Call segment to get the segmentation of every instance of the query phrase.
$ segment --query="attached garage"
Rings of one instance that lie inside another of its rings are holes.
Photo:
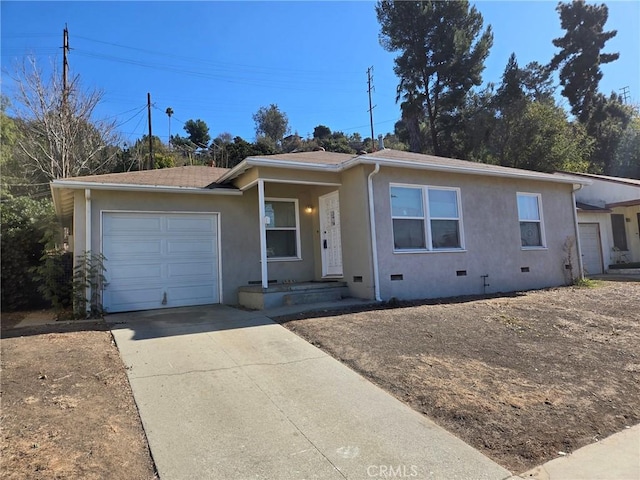
[[[586,275],[603,274],[602,252],[599,223],[579,223],[580,244],[584,269]]]
[[[101,227],[102,253],[106,259],[105,263],[107,284],[103,292],[103,306],[109,313],[217,303],[221,302],[221,293],[219,247],[219,219],[216,213],[146,212],[134,212],[112,211],[102,212]]]

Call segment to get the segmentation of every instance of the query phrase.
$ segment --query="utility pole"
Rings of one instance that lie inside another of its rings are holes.
[[[68,30],[66,23],[63,32],[63,89],[63,105],[66,109],[68,98],[68,71],[69,67],[68,60],[68,53],[70,49],[69,45]]]
[[[619,90],[623,93],[621,95],[624,103],[627,104],[628,104],[630,99],[629,90],[629,86],[626,86],[622,88]]]
[[[70,158],[68,136],[68,129],[70,124],[69,117],[69,107],[68,102],[69,96],[68,73],[69,65],[68,61],[69,45],[67,23],[63,30],[63,48],[62,83],[63,83],[61,103],[61,111],[60,111],[62,123],[63,133],[60,137],[61,144],[60,155],[58,161],[61,168],[61,177],[66,178],[70,169]],[[55,161],[52,157],[52,171],[55,171],[54,165]]]
[[[149,154],[150,162],[149,160],[150,169],[154,169],[153,145],[152,133],[151,112],[151,97],[149,92],[147,95],[148,119],[148,126],[149,148]]]
[[[372,97],[371,95],[374,88],[372,85],[373,79],[373,65],[367,69],[368,94],[369,104],[370,124],[371,130],[372,152],[376,151],[374,133],[373,118],[373,110],[376,106],[372,106]]]
[[[168,107],[165,112],[168,116],[169,122],[169,138],[168,143],[170,148],[172,147],[171,136],[171,117],[173,114],[174,113],[172,108],[170,107]]]

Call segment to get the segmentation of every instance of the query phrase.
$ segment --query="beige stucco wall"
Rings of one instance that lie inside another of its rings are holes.
[[[368,200],[367,175],[374,168],[369,166],[357,166],[342,173],[342,184],[339,190],[341,217],[341,236],[342,240],[344,280],[348,284],[351,294],[356,297],[374,299],[374,285]]]
[[[531,289],[563,284],[567,281],[565,242],[568,237],[575,237],[571,185],[565,184],[387,168],[383,167],[374,178],[374,185],[380,288],[382,298],[431,298],[484,293],[482,275],[488,275],[486,293]],[[289,177],[292,182],[326,182],[340,185],[320,185],[265,182],[265,197],[270,198],[297,198],[299,203],[301,260],[268,262],[268,278],[277,282],[321,280],[322,273],[319,210],[319,197],[337,190],[340,197],[342,250],[344,276],[353,297],[374,299],[374,280],[368,204],[367,176],[374,170],[372,165],[360,165],[337,175],[324,172],[292,172],[276,175],[276,169],[264,170],[261,175],[282,180]],[[100,211],[109,210],[176,212],[211,212],[220,214],[220,230],[223,303],[237,304],[237,287],[261,281],[257,186],[246,189],[242,196],[100,191],[92,190],[92,250],[100,252]],[[461,189],[462,223],[466,250],[458,252],[394,253],[389,188],[390,183],[457,187]],[[547,249],[525,250],[521,249],[516,197],[516,192],[541,193]],[[75,192],[74,238],[76,254],[84,251],[84,189]],[[574,249],[572,262],[577,275],[577,257]],[[391,281],[390,275],[403,275],[402,281]],[[457,270],[467,270],[467,276],[456,276]],[[313,206],[313,214],[303,211],[306,205]],[[530,273],[521,273],[521,267],[529,267]],[[256,178],[253,173],[243,179]]]
[[[222,303],[235,304],[237,300],[237,287],[255,279],[260,279],[260,262],[258,229],[257,196],[249,192],[242,196],[210,195],[198,195],[163,193],[123,192],[91,190],[92,220],[92,251],[101,251],[101,211],[174,212],[201,212],[218,213],[220,217],[220,241],[222,245],[220,255],[222,274]],[[84,191],[78,191],[76,195],[75,222],[75,245],[76,255],[84,249]]]
[[[382,168],[374,182],[379,254],[380,286],[382,298],[432,298],[463,295],[514,291],[539,288],[564,284],[567,280],[565,242],[568,237],[575,239],[576,235],[574,223],[571,185],[435,172],[419,172],[408,170]],[[389,187],[391,183],[436,186],[459,187],[461,196],[462,224],[465,241],[465,251],[455,252],[394,253]],[[516,196],[517,192],[538,193],[542,195],[543,214],[547,249],[522,250]],[[578,272],[577,255],[573,249],[572,262],[576,276]],[[404,280],[392,281],[390,275],[402,275]],[[458,270],[466,270],[467,276],[456,276]],[[484,288],[482,275],[487,275],[488,287]],[[529,273],[522,273],[521,267],[529,267]]]
[[[610,213],[595,213],[579,211],[578,216],[579,223],[598,223],[599,225],[601,239],[602,257],[605,271],[608,270],[608,266],[616,262],[617,256],[613,249],[613,233]],[[640,226],[638,220],[638,215],[640,212],[640,206],[634,206],[630,207],[616,207],[612,209],[612,213],[621,214],[630,221],[625,221],[625,230],[626,232],[628,251],[624,253],[630,262],[640,262]]]
[[[222,303],[237,304],[237,287],[261,281],[257,187],[251,187],[240,196],[130,192],[121,192],[98,190],[91,190],[92,228],[92,251],[101,251],[101,211],[194,212],[207,212],[220,214],[220,230],[222,282],[223,294]],[[301,260],[268,260],[268,280],[279,282],[295,282],[321,279],[320,241],[318,215],[318,197],[336,190],[338,187],[322,187],[266,182],[265,187],[265,198],[297,199],[299,205]],[[75,194],[74,225],[75,255],[81,254],[85,247],[85,190],[77,190]],[[308,204],[314,207],[313,213],[308,214],[303,210]]]

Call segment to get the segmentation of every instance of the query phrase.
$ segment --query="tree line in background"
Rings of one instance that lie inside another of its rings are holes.
[[[541,171],[568,170],[640,178],[640,123],[638,108],[625,104],[623,98],[614,92],[607,96],[598,90],[602,74],[600,66],[615,61],[620,54],[602,52],[606,42],[616,35],[616,31],[604,31],[609,9],[604,5],[587,4],[582,0],[558,4],[557,9],[564,36],[551,41],[559,50],[547,64],[533,62],[523,67],[518,64],[515,52],[509,59],[500,82],[479,90],[485,61],[493,42],[491,27],[483,28],[483,17],[468,1],[412,2],[382,0],[376,4],[377,17],[381,27],[380,42],[387,51],[399,53],[395,60],[394,71],[400,80],[396,97],[401,109],[401,121],[395,125],[395,134],[413,151],[500,165]],[[567,113],[555,100],[554,72],[558,73],[562,95],[571,107]]]
[[[498,83],[481,88],[484,63],[494,42],[491,27],[484,28],[482,15],[466,1],[380,1],[375,6],[380,29],[379,41],[387,51],[398,52],[393,69],[399,80],[396,93],[401,115],[392,132],[384,134],[385,147],[547,172],[567,170],[640,178],[640,118],[637,106],[628,105],[615,91],[608,95],[598,91],[602,73],[600,66],[618,60],[618,53],[604,53],[605,43],[617,33],[605,30],[608,7],[579,1],[558,4],[557,9],[564,36],[551,40],[558,51],[547,63],[533,62],[520,67],[515,53],[511,55]],[[231,168],[248,156],[318,150],[355,154],[376,149],[376,140],[333,130],[320,123],[306,139],[291,130],[288,118],[274,103],[260,108],[253,116],[257,138],[252,142],[226,132],[212,139],[206,121],[192,118],[183,124],[184,135],[171,135],[167,143],[152,136],[153,163],[150,158],[148,136],[143,136],[131,144],[122,144],[116,119],[95,120],[94,113],[104,92],[84,89],[76,76],[65,88],[56,69],[46,79],[33,59],[27,59],[14,74],[16,93],[12,98],[0,97],[0,143],[2,239],[2,308],[18,308],[34,304],[32,285],[50,285],[52,276],[60,274],[61,266],[48,273],[38,267],[49,262],[57,239],[51,228],[52,212],[49,189],[50,180],[86,175],[185,165],[209,165]],[[554,93],[558,87],[569,106],[569,112],[559,105]],[[55,303],[57,296],[45,288],[43,295]],[[170,123],[174,110],[170,107],[165,110]],[[557,72],[559,86],[553,79]]]
[[[533,62],[521,67],[514,52],[509,59],[500,81],[481,88],[484,63],[494,42],[491,27],[484,27],[482,15],[467,1],[422,2],[382,0],[375,7],[380,27],[380,43],[387,51],[398,52],[393,69],[399,80],[396,93],[401,115],[392,132],[384,134],[385,147],[540,171],[572,170],[640,178],[640,119],[637,107],[626,104],[616,92],[606,95],[598,90],[602,65],[615,61],[620,54],[603,52],[606,42],[617,34],[605,29],[608,7],[579,1],[558,4],[557,8],[564,37],[551,40],[558,51],[547,63]],[[17,91],[12,99],[2,97],[2,191],[20,195],[48,192],[48,182],[56,178],[143,169],[195,164],[231,168],[248,156],[324,149],[332,152],[353,153],[375,150],[376,140],[333,130],[320,123],[306,139],[291,130],[287,115],[274,104],[262,107],[253,115],[256,135],[253,143],[225,131],[212,139],[207,122],[192,118],[183,124],[184,135],[172,134],[167,142],[152,137],[153,162],[149,162],[149,137],[143,136],[131,144],[123,144],[117,134],[117,120],[98,121],[92,118],[103,92],[83,88],[75,77],[65,91],[56,69],[46,80],[33,60],[28,59],[14,74]],[[559,86],[570,108],[568,112],[558,104],[554,93]],[[14,114],[11,118],[6,112],[10,101]],[[170,106],[166,111],[170,123],[173,110]],[[559,85],[554,84],[553,73],[558,73]]]

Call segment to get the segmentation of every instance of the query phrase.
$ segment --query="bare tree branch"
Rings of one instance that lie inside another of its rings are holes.
[[[49,180],[108,172],[114,163],[117,149],[112,147],[118,144],[115,121],[97,120],[93,118],[94,112],[103,97],[103,91],[97,90],[83,89],[77,76],[70,83],[66,97],[54,63],[50,76],[46,79],[34,58],[27,58],[16,70],[12,77],[17,87],[17,94],[14,100],[14,109],[23,133],[18,144],[25,156],[26,170]]]

